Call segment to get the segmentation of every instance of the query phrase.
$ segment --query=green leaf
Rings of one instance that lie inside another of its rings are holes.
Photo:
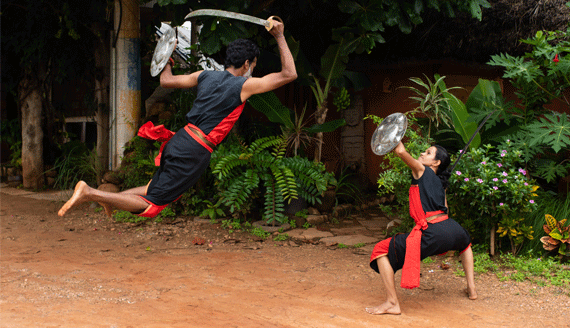
[[[329,121],[322,124],[316,124],[306,129],[307,132],[312,134],[320,132],[331,132],[342,126],[346,125],[346,123],[345,119],[336,119],[338,120]]]
[[[567,114],[547,114],[536,122],[531,123],[527,127],[531,137],[529,144],[530,147],[540,144],[545,144],[551,147],[557,153],[563,148],[570,146],[570,123],[567,119]]]
[[[279,123],[284,125],[288,128],[294,128],[294,124],[291,119],[291,116],[289,108],[285,107],[278,98],[273,91],[265,93],[253,95],[248,99],[250,104],[257,110],[265,114],[270,121],[275,123]]]
[[[455,96],[448,92],[444,92],[443,96],[444,95],[451,110],[451,115],[455,131],[460,135],[466,144],[477,129],[477,124],[474,122],[470,122],[469,119],[470,115],[467,111],[465,104]],[[474,149],[478,148],[481,142],[481,138],[479,132],[470,144],[469,148]]]

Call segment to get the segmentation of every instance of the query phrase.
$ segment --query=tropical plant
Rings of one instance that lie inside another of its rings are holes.
[[[296,157],[285,157],[286,143],[282,137],[265,137],[257,140],[248,146],[228,147],[221,145],[213,152],[211,162],[212,172],[218,181],[217,186],[224,204],[228,207],[231,213],[241,210],[256,193],[259,188],[263,188],[263,219],[270,223],[274,222],[283,223],[287,221],[284,211],[285,204],[296,198],[301,197],[312,204],[321,202],[320,197],[323,191],[325,191],[330,181],[335,179],[330,173],[326,172],[324,165],[320,163],[313,163],[306,158]]]
[[[570,87],[570,27],[565,31],[538,31],[534,37],[520,41],[531,46],[532,50],[521,57],[517,57],[506,54],[494,55],[488,64],[503,67],[504,71],[503,77],[509,79],[516,89],[516,94],[520,100],[517,106],[497,117],[491,124],[500,120],[506,120],[507,126],[501,128],[509,133],[509,138],[519,145],[524,150],[523,155],[528,167],[535,168],[533,174],[550,182],[568,173],[570,166],[564,153],[570,147],[570,122],[567,115],[552,112],[545,108],[546,103],[557,102],[565,108],[570,109],[570,102],[562,93]]]
[[[446,103],[447,99],[444,94],[449,94],[450,90],[456,89],[460,89],[460,87],[456,87],[446,88],[444,82],[445,76],[434,75],[434,83],[428,77],[424,75],[427,82],[424,82],[419,78],[414,77],[409,79],[426,90],[424,91],[418,88],[407,86],[401,87],[412,90],[417,95],[408,98],[418,103],[418,107],[413,110],[413,113],[420,113],[424,115],[428,118],[428,138],[431,138],[431,129],[433,123],[437,129],[439,128],[439,124],[442,123],[447,126],[452,126],[451,118]]]
[[[465,144],[472,140],[468,148],[472,150],[479,147],[482,141],[482,137],[480,132],[478,132],[478,123],[485,124],[491,119],[483,131],[488,129],[494,124],[492,121],[503,112],[510,108],[511,104],[505,101],[502,95],[501,87],[498,82],[480,79],[478,83],[470,94],[466,102],[464,103],[448,91],[443,91],[443,94],[447,101],[444,105],[448,106],[452,118],[454,129],[461,137]],[[483,140],[489,142],[506,133],[503,131],[495,131],[491,130],[488,134],[491,140]],[[476,113],[484,113],[483,117]],[[445,88],[445,84],[442,84],[441,88]]]
[[[546,224],[542,226],[547,236],[541,237],[541,241],[544,249],[551,252],[555,251],[561,256],[566,257],[570,257],[570,224],[566,224],[568,220],[566,218],[559,221],[555,219],[552,215],[546,213],[545,218]]]
[[[291,110],[282,104],[273,91],[268,93],[254,95],[249,98],[249,103],[257,110],[264,114],[272,122],[281,124],[282,133],[287,142],[288,152],[296,156],[301,146],[309,143],[316,142],[315,134],[326,132],[331,132],[346,124],[344,119],[333,120],[322,124],[317,124],[307,127],[309,120],[305,120],[306,106],[302,110],[301,115],[298,115],[296,111]]]
[[[534,231],[532,226],[526,225],[524,221],[524,217],[517,217],[517,215],[512,213],[506,213],[498,224],[498,228],[496,232],[501,237],[508,236],[511,246],[511,252],[514,256],[518,254],[522,246],[525,239],[532,240]]]

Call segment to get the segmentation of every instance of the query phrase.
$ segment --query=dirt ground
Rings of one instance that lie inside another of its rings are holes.
[[[398,316],[374,316],[366,313],[364,307],[381,304],[385,295],[379,276],[368,267],[368,258],[372,245],[356,249],[293,241],[254,240],[250,234],[229,233],[216,224],[195,222],[188,218],[178,218],[169,223],[135,225],[113,222],[87,204],[60,218],[56,214],[62,202],[35,199],[1,193],[1,254],[0,327],[539,327],[570,327],[570,296],[553,287],[536,287],[528,283],[502,282],[490,274],[476,274],[479,299],[471,302],[462,292],[466,282],[453,273],[459,265],[455,257],[436,257],[434,263],[422,265],[421,287],[413,290],[397,288],[403,314]],[[442,270],[441,263],[449,263],[450,269]]]

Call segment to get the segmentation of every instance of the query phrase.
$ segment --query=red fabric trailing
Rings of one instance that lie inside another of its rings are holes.
[[[155,159],[155,166],[160,166],[160,161],[163,149],[168,141],[170,140],[175,133],[167,129],[162,125],[156,126],[150,121],[140,127],[138,131],[137,135],[144,138],[157,141],[162,143],[158,154]]]

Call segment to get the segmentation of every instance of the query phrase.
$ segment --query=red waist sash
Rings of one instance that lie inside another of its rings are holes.
[[[162,142],[158,155],[155,158],[155,166],[160,166],[161,155],[166,144],[172,137],[175,133],[167,129],[162,125],[156,126],[150,121],[140,127],[138,131],[137,135],[144,138],[157,141]],[[185,128],[186,132],[193,138],[203,146],[211,153],[215,144],[209,140],[207,136],[198,128],[192,124],[188,124]]]

